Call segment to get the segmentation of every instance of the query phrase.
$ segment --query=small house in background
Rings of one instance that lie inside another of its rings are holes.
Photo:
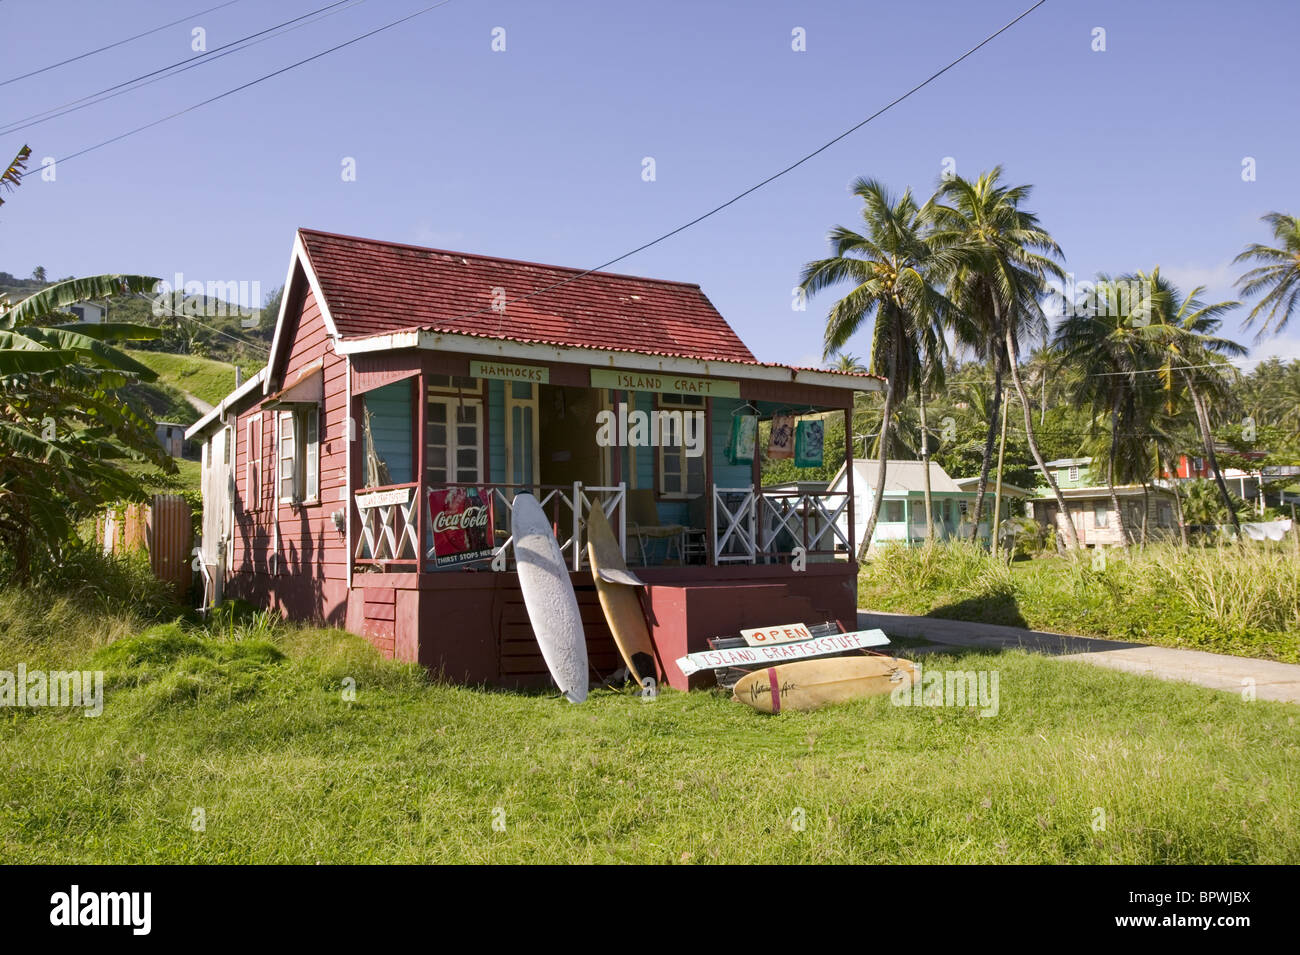
[[[1047,463],[1065,500],[1080,543],[1086,547],[1121,546],[1120,523],[1111,499],[1111,491],[1104,482],[1104,476],[1094,474],[1092,457],[1057,459]],[[1122,510],[1124,524],[1133,540],[1140,534],[1145,502],[1148,537],[1166,537],[1179,534],[1175,494],[1163,481],[1145,486],[1138,484],[1116,485],[1114,491]],[[1065,540],[1065,520],[1050,488],[1040,487],[1031,505],[1033,518],[1041,525],[1056,528],[1058,542]]]
[[[77,317],[79,324],[101,324],[105,322],[107,317],[108,306],[92,302],[81,302],[69,307],[68,311]]]
[[[185,433],[188,426],[182,423],[162,421],[156,422],[155,434],[162,448],[171,456],[177,458],[182,457],[185,444]]]
[[[871,543],[872,548],[885,544],[919,545],[926,541],[927,525],[925,511],[924,462],[912,460],[889,460],[886,467],[884,492],[879,515]],[[978,478],[954,481],[938,463],[930,461],[930,479],[934,529],[937,541],[970,534],[969,514],[973,513]],[[855,538],[861,541],[870,514],[879,468],[877,459],[854,459]],[[1012,499],[1028,497],[1031,492],[1003,483],[1003,519],[1009,517]],[[829,492],[839,493],[849,486],[846,470],[842,467],[829,484]],[[993,487],[991,482],[984,502],[988,513],[993,506]],[[988,538],[988,523],[986,518],[979,526],[979,537]]]

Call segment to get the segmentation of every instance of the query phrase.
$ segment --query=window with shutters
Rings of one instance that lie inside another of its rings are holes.
[[[290,411],[280,411],[277,415],[277,497],[282,502],[316,503],[319,499],[319,408],[314,405],[302,405]]]
[[[451,483],[477,483],[483,480],[482,454],[483,412],[481,400],[436,397],[431,395],[428,399],[427,414],[426,480],[433,486]]]
[[[248,418],[246,434],[246,445],[245,510],[256,511],[261,508],[262,484],[262,413],[255,413]]]

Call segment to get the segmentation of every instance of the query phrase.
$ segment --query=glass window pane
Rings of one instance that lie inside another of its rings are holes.
[[[427,462],[430,467],[445,467],[447,462],[447,450],[445,446],[429,446],[427,453]]]
[[[477,464],[477,453],[476,449],[470,448],[460,448],[457,453],[457,465],[461,468],[476,468]]]
[[[447,418],[447,405],[441,402],[430,402],[428,408],[428,417],[430,422],[446,423]]]

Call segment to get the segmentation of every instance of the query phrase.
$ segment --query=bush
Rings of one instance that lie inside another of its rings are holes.
[[[1164,644],[1293,661],[1300,660],[1300,561],[1289,542],[1281,544],[1252,542],[1187,548],[1171,543],[1152,544],[1144,549],[1112,549],[1096,554],[1034,559],[1010,567],[970,541],[911,548],[885,548],[863,571],[860,586],[863,605],[874,608]]]

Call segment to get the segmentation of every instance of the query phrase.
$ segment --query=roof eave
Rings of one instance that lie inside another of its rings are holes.
[[[209,430],[212,425],[222,422],[229,411],[245,399],[263,384],[268,369],[263,368],[227,396],[194,424],[185,431],[185,439],[190,439]]]
[[[859,376],[781,365],[698,358],[535,342],[417,329],[412,329],[358,338],[336,340],[335,349],[341,356],[404,349],[459,352],[520,361],[555,361],[628,370],[730,377],[745,379],[805,384],[861,392],[882,390],[881,380],[873,376]]]

